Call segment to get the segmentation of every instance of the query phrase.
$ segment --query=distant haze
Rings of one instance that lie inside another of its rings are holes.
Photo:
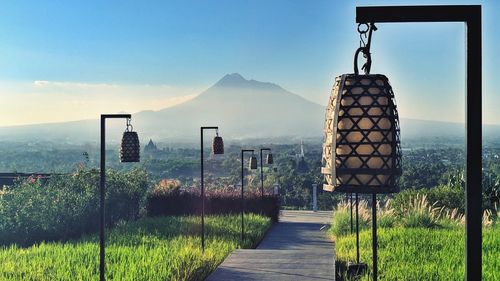
[[[144,141],[150,138],[157,140],[198,140],[200,126],[219,126],[221,135],[230,139],[257,138],[322,138],[324,122],[325,106],[314,103],[284,89],[276,84],[245,79],[238,72],[224,76],[212,86],[195,97],[181,104],[155,111],[143,111],[133,114],[132,123]],[[98,119],[58,123],[8,127],[0,127],[0,138],[11,140],[56,140],[60,139],[73,142],[98,140],[99,126]],[[402,138],[429,137],[436,136],[443,137],[459,137],[464,135],[464,124],[410,119],[402,119]],[[108,139],[113,140],[119,139],[125,127],[124,122],[114,121],[108,124]],[[485,127],[485,133],[500,136],[500,126],[489,125]]]

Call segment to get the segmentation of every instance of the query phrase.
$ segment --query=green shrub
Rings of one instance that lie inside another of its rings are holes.
[[[15,243],[26,246],[40,241],[63,240],[76,237],[86,233],[97,231],[99,226],[99,174],[97,170],[89,170],[79,169],[72,174],[55,176],[46,181],[32,178],[18,182],[12,187],[3,191],[0,202],[0,245]],[[149,183],[147,175],[144,171],[136,170],[128,172],[116,172],[108,169],[106,183],[106,222],[109,227],[121,220],[136,219],[144,206],[144,202]]]
[[[437,187],[428,189],[407,189],[400,192],[394,196],[393,200],[393,204],[396,214],[401,215],[402,212],[401,207],[411,204],[411,200],[417,196],[425,196],[430,204],[435,204],[435,207],[450,209],[448,210],[457,209],[460,213],[464,213],[465,209],[465,190],[459,188],[442,185]]]

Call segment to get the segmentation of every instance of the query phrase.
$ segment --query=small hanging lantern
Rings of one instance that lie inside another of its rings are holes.
[[[271,165],[273,164],[273,157],[272,153],[268,153],[270,154],[267,154],[266,159],[266,164]]]
[[[213,154],[217,154],[216,155],[220,154],[224,154],[224,146],[222,136],[221,138],[218,134],[218,130],[216,130],[216,135],[214,138],[212,146],[213,150]]]
[[[370,37],[368,44],[358,49],[355,58],[355,73],[342,75],[336,78],[326,111],[325,124],[325,132],[323,150],[323,161],[324,165],[321,170],[325,178],[324,190],[354,193],[389,193],[398,191],[396,181],[401,172],[400,128],[398,113],[392,89],[386,76],[379,74],[369,74],[371,59],[369,51]],[[365,75],[358,74],[357,59],[358,53],[362,51],[367,61],[363,67]]]
[[[257,169],[257,160],[256,156],[252,154],[251,159],[250,157],[249,168],[253,170]]]
[[[123,135],[120,150],[120,162],[140,162],[140,145],[138,136],[137,132],[134,132],[131,124],[130,123],[130,119],[127,119],[127,126],[126,130]]]

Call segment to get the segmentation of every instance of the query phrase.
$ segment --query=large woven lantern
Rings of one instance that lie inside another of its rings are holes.
[[[140,145],[138,136],[137,132],[128,129],[132,127],[128,121],[127,128],[123,135],[120,150],[120,162],[140,162]]]
[[[346,74],[336,78],[326,111],[325,122],[325,141],[323,147],[323,165],[322,172],[325,177],[324,190],[354,193],[389,193],[398,191],[396,181],[401,172],[400,127],[397,109],[395,103],[394,94],[388,80],[384,75],[376,74]]]
[[[224,154],[224,146],[222,137],[219,136],[217,131],[212,144],[213,152],[213,154]]]

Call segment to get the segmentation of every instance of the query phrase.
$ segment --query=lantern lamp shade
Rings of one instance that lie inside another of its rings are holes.
[[[213,152],[213,154],[224,154],[224,146],[222,137],[218,136],[215,136],[212,144]]]
[[[249,162],[249,168],[253,170],[257,169],[257,159],[255,155],[252,155]]]
[[[323,166],[321,170],[324,175],[325,181],[323,189],[327,191],[333,191],[353,193],[390,193],[398,191],[397,180],[401,172],[400,124],[393,92],[388,80],[384,75],[376,74],[360,75],[346,74],[336,78],[326,111],[323,150]]]
[[[123,162],[139,162],[140,160],[140,145],[138,136],[137,132],[130,131],[126,131],[123,135],[120,150],[120,161]]]
[[[270,165],[273,164],[273,156],[270,152],[268,155],[267,153],[266,160],[266,164]]]

